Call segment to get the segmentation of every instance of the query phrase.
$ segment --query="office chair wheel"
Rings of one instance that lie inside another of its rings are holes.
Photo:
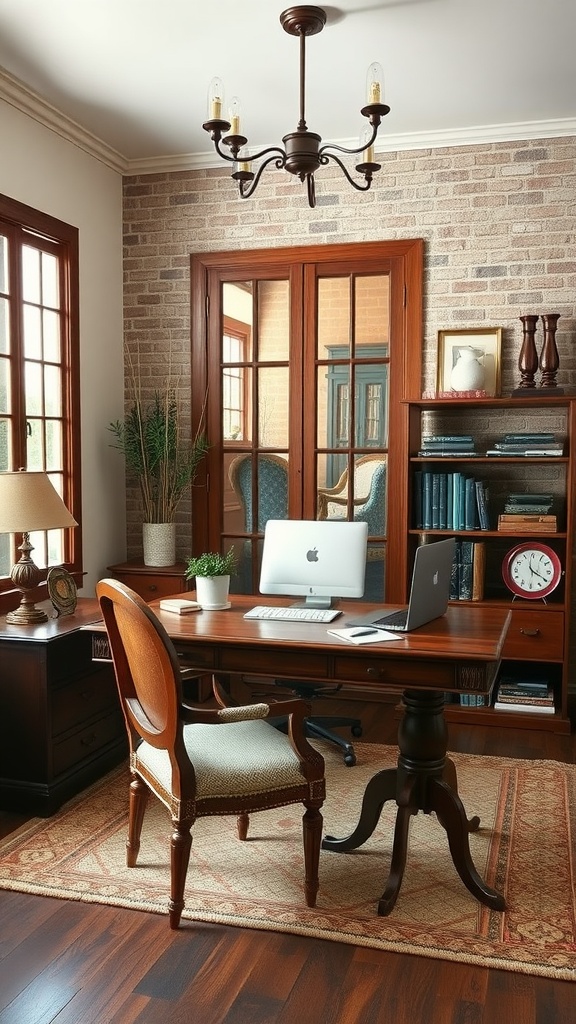
[[[351,731],[353,736],[357,738],[361,736],[362,736],[363,730],[362,731],[362,726],[352,726]]]
[[[354,753],[349,753],[344,756],[344,762],[347,767],[352,767],[356,765],[356,757]]]

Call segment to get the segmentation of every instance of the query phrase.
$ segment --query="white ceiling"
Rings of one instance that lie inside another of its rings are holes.
[[[298,92],[299,41],[283,31],[278,20],[287,0],[14,0],[0,0],[0,67],[120,155],[130,167],[185,155],[198,164],[212,147],[201,125],[206,118],[207,89],[214,74],[224,79],[227,100],[238,94],[242,104],[242,130],[252,144],[271,144],[296,127],[299,115]],[[392,108],[380,131],[380,149],[466,141],[576,134],[576,1],[568,0],[341,0],[339,7],[325,7],[329,19],[323,32],[307,40],[307,123],[327,141],[357,140],[366,123],[358,111],[365,101],[366,69],[376,59],[384,67],[386,100]]]

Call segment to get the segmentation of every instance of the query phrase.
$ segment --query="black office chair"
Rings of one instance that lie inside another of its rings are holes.
[[[281,457],[271,454],[260,454],[258,460],[258,532],[263,532],[268,519],[288,519],[288,462]],[[348,767],[357,763],[353,745],[343,737],[332,731],[330,727],[350,727],[353,736],[358,737],[363,733],[360,719],[340,716],[314,716],[306,719],[307,736],[328,740],[344,750],[344,762]],[[230,465],[229,479],[243,509],[246,533],[253,533],[252,466],[252,455],[244,454],[236,457]],[[341,686],[327,687],[307,681],[271,679],[271,685],[309,701],[338,692]],[[276,727],[285,731],[286,722],[280,718],[272,721]]]

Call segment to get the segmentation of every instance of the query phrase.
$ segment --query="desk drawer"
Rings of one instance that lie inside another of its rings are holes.
[[[414,668],[408,660],[399,658],[367,656],[359,657],[337,657],[334,662],[334,678],[338,680],[363,683],[383,683],[395,688],[414,687],[415,673]],[[451,689],[455,682],[456,667],[454,662],[427,662],[426,669],[425,687],[420,683],[416,688]]]
[[[564,613],[560,611],[514,609],[503,650],[503,658],[522,660],[553,661],[562,661],[564,654]]]
[[[119,699],[115,681],[111,672],[97,670],[68,686],[61,687],[54,691],[52,701],[52,735],[56,736],[70,729],[119,706]]]
[[[112,742],[122,735],[125,729],[124,722],[119,709],[100,719],[61,742],[53,744],[53,774],[56,776],[83,761],[93,758],[108,744]]]
[[[146,601],[151,601],[159,598],[168,597],[187,590],[188,585],[184,577],[167,576],[151,573],[149,575],[141,573],[135,574],[123,573],[118,575],[122,582],[133,590]]]
[[[326,654],[304,651],[290,651],[277,649],[268,651],[251,649],[222,647],[218,662],[218,668],[223,672],[270,676],[279,678],[318,679],[329,679],[329,660]]]

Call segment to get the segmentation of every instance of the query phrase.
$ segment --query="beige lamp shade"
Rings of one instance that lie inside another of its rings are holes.
[[[19,533],[70,527],[78,525],[66,507],[46,473],[42,472],[20,471],[0,473],[0,533]]]

